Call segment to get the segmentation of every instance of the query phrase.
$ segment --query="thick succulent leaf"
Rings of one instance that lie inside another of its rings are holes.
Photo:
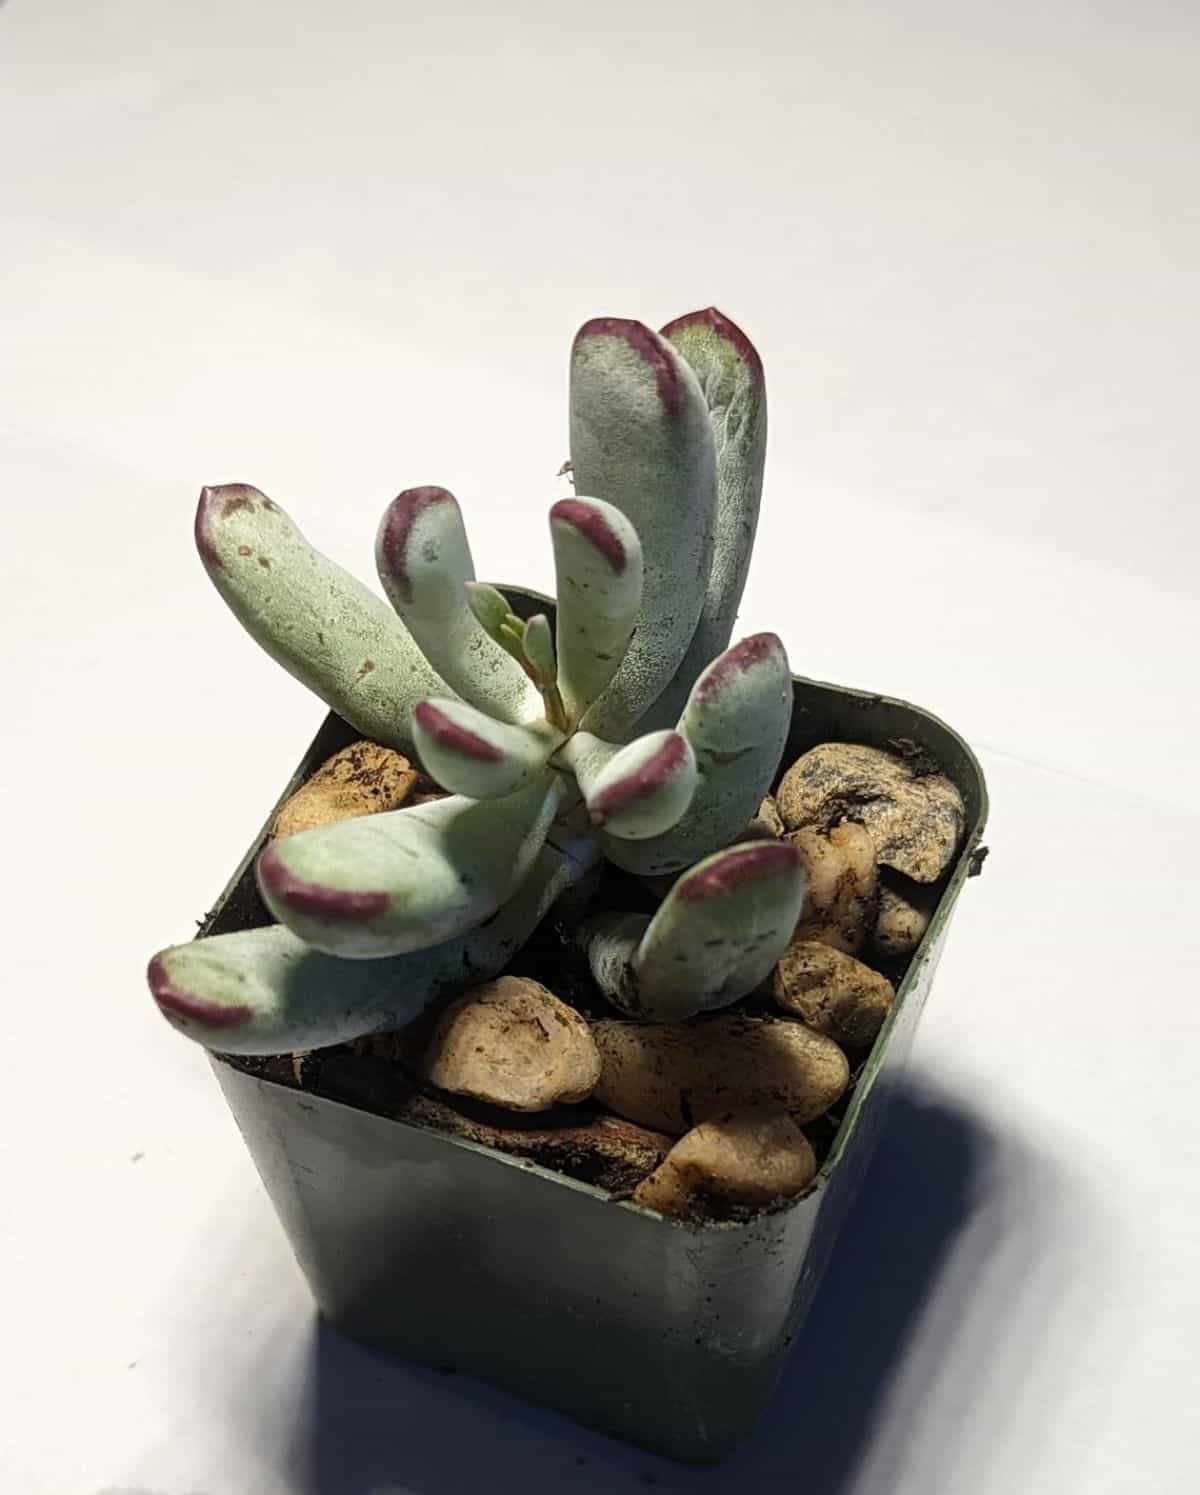
[[[593,979],[604,996],[621,1011],[632,1016],[642,1016],[643,1011],[632,975],[633,958],[651,921],[649,915],[639,913],[605,912],[588,918],[576,932],[574,938],[577,946],[586,956]]]
[[[504,798],[528,784],[541,772],[558,740],[548,727],[523,727],[497,721],[463,702],[429,700],[417,704],[413,716],[416,750],[424,769],[436,782],[451,793],[478,799]]]
[[[792,937],[802,906],[805,884],[802,859],[796,848],[784,842],[755,841],[727,848],[709,857],[677,879],[654,916],[602,915],[584,927],[592,974],[612,1002],[633,1017],[673,1022],[726,1006],[750,993],[765,981]]]
[[[723,1007],[745,996],[765,981],[792,937],[802,908],[805,880],[800,851],[785,842],[754,841],[718,851],[678,878],[652,919],[633,959],[632,975],[647,1014],[664,1017]]]
[[[689,810],[673,829],[648,840],[628,842],[601,832],[602,848],[608,857],[628,871],[651,876],[680,870],[737,837],[754,815],[776,771],[790,725],[792,702],[792,685],[786,653],[780,640],[771,633],[752,635],[727,650],[704,671],[694,687],[677,727],[694,749],[699,779]]]
[[[474,581],[474,568],[461,512],[453,495],[441,487],[423,487],[403,491],[387,506],[376,536],[376,566],[386,594],[431,663],[461,697],[505,722],[524,722],[541,715],[541,698],[519,666],[483,629],[469,605],[465,584]]]
[[[363,734],[380,743],[412,754],[411,711],[421,698],[455,693],[430,665],[404,625],[378,596],[311,546],[283,510],[255,488],[238,484],[203,489],[195,520],[196,544],[210,579],[243,625],[267,653]]]
[[[458,796],[316,828],[273,842],[258,858],[257,873],[260,890],[273,915],[314,948],[350,959],[375,958],[424,948],[460,935],[489,917],[507,900],[526,875],[544,841],[562,796],[562,780],[549,770],[528,786],[508,798],[476,801]]]
[[[421,951],[371,961],[348,961],[313,950],[281,924],[196,940],[161,952],[149,963],[148,982],[163,1015],[183,1034],[216,1051],[246,1054],[275,1054],[342,1043],[370,1034],[404,1026],[434,1001],[496,976],[528,939],[559,896],[578,883],[589,869],[586,855],[545,846],[516,893],[492,918],[463,935]]]
[[[592,825],[617,837],[640,840],[660,835],[676,824],[687,811],[696,789],[698,776],[694,753],[688,740],[679,732],[667,730],[640,737],[600,762],[600,754],[588,758],[577,777]]]
[[[643,591],[643,552],[637,532],[618,507],[594,499],[576,497],[559,501],[549,510],[557,580],[557,629],[558,683],[571,720],[579,721],[609,683],[625,654],[638,617]]]
[[[677,673],[641,724],[643,728],[674,723],[698,674],[728,646],[743,592],[754,543],[761,497],[767,433],[767,403],[762,362],[752,343],[734,323],[713,307],[686,314],[662,328],[662,335],[674,346],[695,373],[706,400],[715,438],[717,489],[713,556],[703,608],[688,650]]]
[[[537,683],[541,686],[552,685],[556,679],[556,666],[553,637],[547,617],[544,613],[538,613],[529,618],[525,625],[523,637],[523,656]]]
[[[713,431],[697,378],[670,344],[639,322],[604,317],[587,323],[576,336],[571,358],[571,457],[577,489],[620,509],[639,535],[644,559],[643,594],[635,634],[615,675],[582,720],[588,731],[621,741],[674,675],[690,643],[703,604],[711,561],[716,488]]]

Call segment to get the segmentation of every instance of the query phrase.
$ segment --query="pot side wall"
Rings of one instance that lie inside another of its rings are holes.
[[[924,942],[912,960],[832,1150],[811,1193],[790,1206],[742,1225],[692,1226],[668,1221],[530,1163],[254,1075],[219,1055],[212,1058],[217,1077],[322,1313],[349,1336],[408,1359],[475,1374],[605,1432],[679,1459],[713,1462],[752,1430],[763,1411],[874,1148],[890,1090],[907,1057],[957,900],[983,830],[987,806],[982,772],[966,744],[943,723],[909,704],[797,678],[786,763],[818,741],[842,739],[887,747],[906,740],[927,751],[958,785],[968,808],[965,842]],[[265,826],[200,935],[267,922],[251,872]],[[330,714],[281,800],[355,733]],[[519,613],[546,607],[546,599],[508,589]]]

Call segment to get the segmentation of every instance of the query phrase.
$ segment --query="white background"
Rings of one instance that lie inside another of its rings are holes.
[[[0,796],[3,981],[0,1488],[28,1495],[515,1495],[538,1490],[814,1491],[814,1495],[1182,1495],[1200,1488],[1197,1080],[1197,484],[1200,10],[1186,2],[823,4],[316,0],[12,0],[0,8],[0,559],[8,708]],[[470,1382],[385,1364],[316,1326],[305,1289],[201,1054],[165,1028],[144,993],[142,964],[208,907],[309,738],[322,710],[240,635],[191,554],[191,510],[202,482],[252,481],[285,505],[322,547],[367,577],[376,515],[399,487],[439,481],[460,495],[484,574],[545,586],[551,577],[543,514],[565,451],[565,358],[573,328],[596,313],[661,320],[714,301],[744,325],[765,354],[773,405],[768,494],[741,627],[779,630],[800,672],[908,696],[945,716],[979,748],[993,789],[992,860],[965,892],[901,1106],[763,1435],[729,1470],[695,1473],[631,1451]]]

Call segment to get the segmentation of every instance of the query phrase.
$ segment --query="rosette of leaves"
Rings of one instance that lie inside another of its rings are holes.
[[[652,921],[592,924],[587,936],[598,981],[618,1006],[646,1017],[678,1016],[735,1000],[759,982],[790,938],[804,887],[792,849],[732,846],[750,820],[779,762],[791,716],[791,682],[786,652],[773,633],[728,642],[749,563],[760,497],[766,420],[761,362],[744,335],[714,309],[681,317],[658,334],[638,322],[607,318],[586,323],[575,339],[571,363],[571,461],[577,493],[549,510],[557,589],[556,617],[519,618],[500,591],[478,582],[459,503],[442,487],[409,488],[390,503],[377,530],[376,564],[387,602],[316,550],[278,504],[245,484],[204,489],[195,520],[196,545],[213,584],[258,644],[365,736],[417,758],[448,798],[303,831],[268,844],[256,862],[259,889],[277,924],[171,947],[152,960],[149,983],[164,1014],[187,1035],[224,1052],[265,1053],[330,1044],[402,1025],[436,998],[497,974],[560,897],[602,857],[647,877],[682,872]]]

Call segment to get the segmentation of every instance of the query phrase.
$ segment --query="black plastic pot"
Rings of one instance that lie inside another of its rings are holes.
[[[904,702],[796,678],[792,727],[784,763],[821,740],[846,740],[881,746],[915,744],[957,783],[967,805],[967,832],[955,866],[812,1191],[788,1207],[743,1224],[696,1226],[673,1223],[534,1164],[253,1074],[237,1061],[214,1056],[216,1074],[323,1315],[353,1338],[412,1360],[473,1373],[603,1431],[683,1460],[716,1461],[751,1430],[765,1407],[874,1146],[892,1081],[906,1059],[964,881],[974,867],[988,807],[982,771],[965,742],[938,719]],[[265,839],[265,826],[201,931],[201,937],[263,921],[250,865]],[[357,734],[331,714],[282,796]],[[545,609],[548,599],[507,589],[518,612]]]

